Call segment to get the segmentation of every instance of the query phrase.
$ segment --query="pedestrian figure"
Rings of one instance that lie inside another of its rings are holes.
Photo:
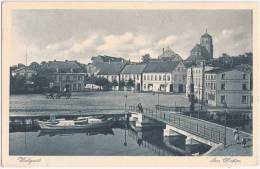
[[[234,131],[233,130],[235,141],[238,145],[240,138],[240,134],[238,128]]]
[[[246,142],[246,138],[243,137],[242,140],[242,144],[243,148],[245,148],[247,140]]]
[[[139,103],[137,107],[138,107],[138,112],[141,113],[143,112],[143,109],[141,103]]]

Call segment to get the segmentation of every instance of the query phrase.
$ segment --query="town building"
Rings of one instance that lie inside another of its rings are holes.
[[[213,59],[213,43],[212,36],[207,33],[207,29],[206,32],[201,36],[200,40],[200,44],[196,44],[192,49],[190,52],[190,56],[185,60],[188,62],[193,62],[197,63],[203,61],[207,61]]]
[[[60,91],[71,91],[71,92],[84,90],[85,86],[85,81],[87,76],[87,72],[85,68],[80,64],[76,61],[59,61],[53,60],[55,61],[49,61],[48,63],[44,64],[41,70],[41,72],[47,72],[46,76],[47,75],[49,79],[51,79],[50,87],[58,87]]]
[[[14,70],[13,69],[11,73],[13,77],[16,76],[23,76],[27,79],[30,79],[32,76],[37,74],[37,72],[26,66],[20,68],[18,68]]]
[[[100,68],[99,72],[97,73],[97,77],[102,77],[108,80],[108,81],[112,83],[114,81],[115,81],[119,84],[120,80],[121,81],[120,77],[120,73],[123,69],[125,67],[126,63],[122,62],[110,62],[106,63],[103,63],[101,67]],[[115,87],[114,86],[114,90],[119,90],[119,85]]]
[[[120,57],[121,58],[115,57],[104,55],[99,55],[97,56],[93,56],[91,59],[92,63],[90,63],[87,65],[85,67],[87,71],[89,76],[96,76],[99,72],[103,66],[103,65],[111,63],[126,63],[126,60]]]
[[[133,80],[134,84],[132,90],[134,90],[138,92],[142,91],[143,81],[142,73],[146,65],[147,64],[128,64],[130,65],[126,65],[123,70],[122,70],[120,74],[121,78],[121,80],[125,82],[126,85],[127,83],[130,79]]]
[[[126,60],[120,57],[121,58],[115,57],[104,55],[99,55],[97,56],[93,56],[91,59],[93,65],[97,65],[105,63],[116,62],[126,62]]]
[[[167,61],[169,62],[163,61],[156,61],[154,62],[150,62],[148,63],[143,71],[143,91],[165,92],[173,92],[180,93],[185,91],[186,77],[186,69],[182,61]]]
[[[168,46],[165,50],[163,47],[163,51],[162,54],[158,57],[160,60],[167,61],[181,61],[183,60],[180,55],[176,53],[169,47]]]
[[[205,96],[207,101],[209,105],[214,106],[223,106],[225,102],[229,108],[236,107],[251,108],[253,102],[252,89],[253,82],[252,75],[252,66],[247,64],[243,64],[235,67],[229,68],[218,68],[206,71],[205,72]]]
[[[204,85],[205,83],[205,74],[204,76],[205,71],[211,70],[215,67],[209,66],[202,65],[206,63],[202,62],[201,63],[188,68],[187,69],[187,75],[186,92],[186,96],[188,97],[190,96],[190,92],[191,78],[191,69],[193,74],[194,94],[195,98],[195,99],[199,101],[205,101],[205,93],[204,89],[205,89]],[[202,67],[204,66],[204,68]]]

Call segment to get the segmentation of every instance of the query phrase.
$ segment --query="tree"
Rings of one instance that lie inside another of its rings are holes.
[[[146,54],[142,56],[142,62],[144,63],[148,63],[151,59],[150,54]]]
[[[112,86],[118,86],[118,82],[115,78],[112,82]]]
[[[129,79],[127,83],[127,87],[130,88],[135,86],[133,85],[135,85],[133,80],[131,79]]]
[[[107,79],[103,77],[100,77],[96,79],[95,82],[96,85],[100,86],[105,90],[109,90],[110,89],[112,85]]]
[[[32,62],[29,67],[33,70],[38,71],[39,67],[40,69],[40,64],[39,64],[36,62]]]
[[[125,86],[125,81],[123,80],[122,79],[119,83],[120,90],[122,90]]]
[[[34,88],[34,91],[38,93],[40,93],[44,91],[44,89],[48,88],[49,86],[50,80],[46,78],[47,77],[40,75],[42,74],[36,74],[38,75],[34,75],[31,77],[31,81],[35,83],[33,84]]]

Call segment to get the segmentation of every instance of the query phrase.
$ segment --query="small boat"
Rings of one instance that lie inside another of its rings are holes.
[[[101,119],[92,117],[80,117],[74,120],[54,119],[53,119],[46,121],[38,121],[39,127],[43,130],[64,130],[85,129],[95,128],[104,127],[110,127],[113,123],[113,119],[111,118],[105,118]]]

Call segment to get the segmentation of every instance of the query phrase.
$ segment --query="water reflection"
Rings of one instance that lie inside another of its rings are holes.
[[[45,136],[62,136],[73,135],[81,133],[86,134],[88,136],[96,135],[100,134],[105,135],[114,135],[114,133],[112,129],[113,128],[97,128],[99,129],[77,130],[40,130],[40,131],[38,135],[38,137]]]
[[[13,155],[92,155],[110,155],[108,156],[115,155],[148,156],[171,156],[190,155],[199,151],[200,153],[205,152],[210,148],[208,147],[202,147],[200,143],[199,148],[195,149],[193,145],[189,150],[185,144],[185,136],[177,138],[175,137],[164,137],[164,130],[165,126],[161,125],[145,127],[143,129],[136,128],[134,124],[123,121],[117,121],[113,126],[104,128],[79,130],[40,130],[37,123],[15,123],[10,126],[10,154]]]

